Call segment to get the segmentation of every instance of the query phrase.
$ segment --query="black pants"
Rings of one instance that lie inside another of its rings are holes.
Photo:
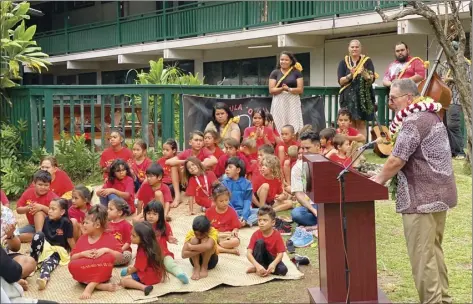
[[[270,264],[274,261],[275,257],[270,254],[266,247],[263,239],[260,239],[256,241],[255,246],[253,250],[253,256],[257,262],[261,265],[266,269],[267,269]],[[277,264],[277,265],[273,274],[275,275],[279,275],[283,276],[287,274],[288,270],[284,263],[282,261]]]
[[[44,278],[49,280],[52,271],[59,265],[60,258],[58,253],[54,253],[42,262],[40,273],[40,278]],[[30,254],[35,260],[37,262],[43,250],[45,241],[45,236],[43,232],[37,232],[33,237],[31,245],[31,250]]]
[[[208,270],[215,268],[218,262],[218,255],[214,253],[210,258],[208,264]],[[201,253],[199,256],[199,264],[202,265],[203,258]],[[194,266],[192,259],[189,259],[192,266]]]
[[[452,156],[465,155],[464,148],[464,141],[463,136],[461,130],[461,105],[451,104],[449,108],[444,117],[444,124],[446,125],[448,134],[449,142],[451,149]]]

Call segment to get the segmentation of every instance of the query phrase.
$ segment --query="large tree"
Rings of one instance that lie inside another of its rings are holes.
[[[467,62],[464,55],[467,41],[465,32],[460,17],[460,8],[469,6],[468,2],[463,1],[445,1],[445,14],[441,15],[437,5],[437,14],[429,5],[433,2],[421,1],[405,1],[405,6],[399,11],[389,16],[384,13],[379,6],[375,9],[385,22],[396,20],[411,15],[415,15],[422,16],[430,24],[439,44],[443,48],[446,59],[450,67],[454,79],[460,95],[461,104],[465,119],[465,123],[467,127],[467,160],[471,159],[472,143],[472,132],[471,128],[472,124],[472,92],[467,69]],[[458,51],[454,49],[451,42],[453,40],[457,40],[459,44]],[[443,27],[441,18],[445,19]]]

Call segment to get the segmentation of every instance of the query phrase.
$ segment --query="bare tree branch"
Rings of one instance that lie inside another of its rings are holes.
[[[388,22],[397,20],[406,16],[418,14],[416,10],[412,8],[406,9],[401,10],[401,11],[390,16],[387,16],[382,10],[379,6],[375,8],[375,11],[380,15],[384,22]]]
[[[444,34],[447,35],[448,35],[449,17],[447,1],[444,1],[445,12],[444,13],[445,18],[444,29]],[[440,15],[440,12],[438,8],[438,15]],[[437,3],[438,5],[439,8],[439,3]]]
[[[449,2],[453,16],[453,22],[455,29],[459,42],[459,46],[458,53],[462,54],[464,56],[466,44],[466,35],[460,20],[458,8],[455,2],[456,1],[449,1]]]

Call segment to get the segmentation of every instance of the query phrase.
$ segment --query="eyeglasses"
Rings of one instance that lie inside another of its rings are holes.
[[[394,101],[399,98],[403,97],[407,95],[410,95],[408,94],[402,94],[404,95],[396,96],[389,96],[389,101]]]

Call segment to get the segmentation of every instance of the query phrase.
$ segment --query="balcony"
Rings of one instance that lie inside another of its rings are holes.
[[[35,35],[36,42],[42,47],[44,52],[50,55],[56,55],[88,51],[141,43],[183,38],[221,32],[248,29],[263,26],[273,25],[311,20],[338,15],[345,15],[373,11],[378,1],[227,1],[219,3],[205,2],[196,4],[194,3],[177,8],[170,8],[139,15],[123,17],[111,22],[102,22],[70,27],[66,25],[63,29],[39,33]],[[400,6],[400,1],[381,1],[381,7],[385,8]]]

